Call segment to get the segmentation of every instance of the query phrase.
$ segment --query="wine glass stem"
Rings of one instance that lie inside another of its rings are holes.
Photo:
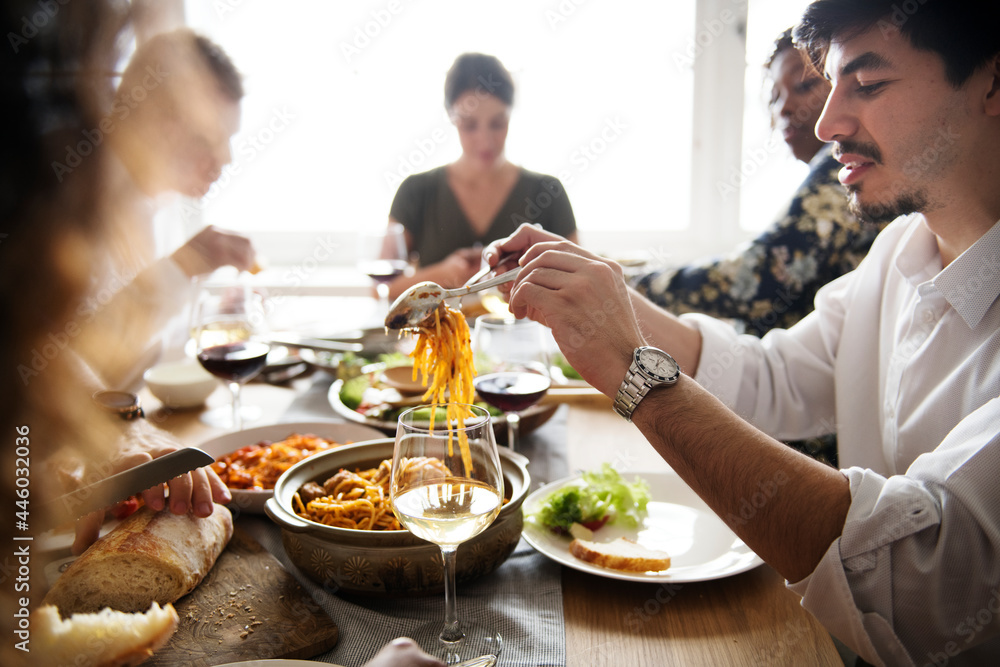
[[[232,418],[233,430],[238,431],[242,430],[242,419],[240,395],[240,384],[236,382],[230,382],[229,385],[232,395]]]
[[[457,546],[442,546],[441,549],[444,568],[445,598],[445,623],[439,638],[442,642],[451,643],[460,641],[464,636],[457,617],[456,590],[455,574],[456,566]]]
[[[381,312],[388,312],[389,304],[389,296],[390,288],[388,284],[380,282],[376,284],[376,290],[378,298],[378,306]]]
[[[508,437],[508,446],[511,452],[515,451],[515,442],[517,438],[519,430],[520,416],[517,412],[506,413]]]

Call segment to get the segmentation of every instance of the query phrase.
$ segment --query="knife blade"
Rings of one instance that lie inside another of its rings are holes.
[[[41,522],[36,519],[36,526],[41,525],[42,531],[61,525],[95,511],[106,508],[141,492],[186,473],[214,462],[214,458],[203,450],[192,447],[183,448],[103,479],[95,483],[58,497],[42,505],[40,512]]]

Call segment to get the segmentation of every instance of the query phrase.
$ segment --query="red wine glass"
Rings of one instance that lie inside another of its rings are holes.
[[[520,413],[539,402],[550,388],[550,369],[544,326],[527,319],[518,320],[510,316],[488,315],[477,319],[473,335],[472,346],[477,374],[474,383],[479,398],[505,413],[508,435],[508,446],[513,452],[519,432]]]
[[[196,343],[197,357],[203,367],[228,385],[232,394],[231,410],[209,411],[201,418],[212,425],[242,430],[243,423],[260,417],[261,409],[241,406],[240,394],[242,385],[257,375],[264,368],[270,347],[268,343],[261,340],[260,335],[266,327],[262,298],[252,290],[248,283],[243,280],[217,287],[206,286],[201,292],[195,307],[193,334]]]

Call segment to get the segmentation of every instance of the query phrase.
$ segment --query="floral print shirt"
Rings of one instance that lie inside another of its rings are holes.
[[[729,256],[696,263],[683,267],[646,274],[633,281],[636,289],[650,300],[673,313],[699,312],[736,321],[745,332],[761,337],[772,328],[788,328],[813,310],[814,297],[820,287],[855,268],[865,256],[881,227],[860,222],[848,209],[846,193],[837,176],[842,165],[833,158],[831,146],[827,146],[812,159],[808,176],[798,188],[785,213],[762,234]]]

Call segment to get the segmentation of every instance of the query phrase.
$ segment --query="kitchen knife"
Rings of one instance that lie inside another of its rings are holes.
[[[35,516],[41,516],[41,522],[37,517],[33,523],[41,532],[74,520],[92,512],[110,507],[116,503],[195,469],[213,463],[214,457],[197,448],[183,448],[108,477],[88,486],[58,497],[44,504]]]

